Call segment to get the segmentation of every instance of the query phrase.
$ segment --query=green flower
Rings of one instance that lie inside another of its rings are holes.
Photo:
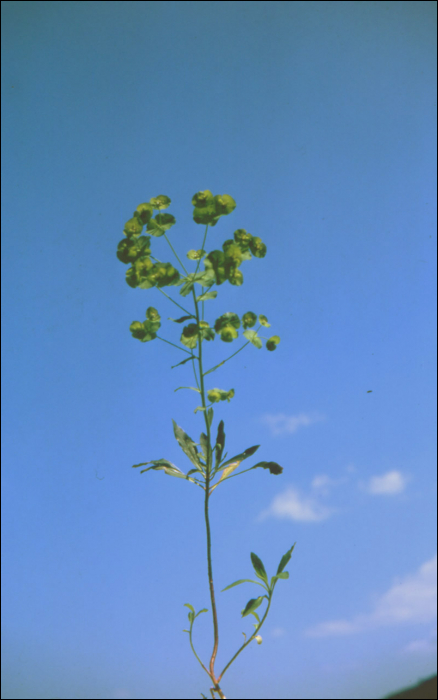
[[[234,239],[239,246],[243,252],[247,251],[252,240],[253,236],[244,229],[239,229],[234,232]]]
[[[232,239],[224,242],[223,247],[225,257],[225,261],[231,265],[236,267],[239,266],[242,261],[242,252],[238,244],[236,244]]]
[[[257,319],[257,315],[250,311],[245,313],[242,317],[242,322],[244,329],[253,327],[256,323]]]
[[[143,223],[135,216],[126,222],[123,230],[125,234],[128,238],[135,237],[140,235],[143,228]]]
[[[207,392],[207,397],[210,402],[213,403],[226,400],[229,402],[231,398],[233,398],[235,393],[233,388],[227,392],[219,389],[212,389]]]
[[[201,191],[195,194],[192,199],[192,205],[195,207],[200,209],[213,204],[214,197],[211,191],[205,190],[206,191]]]
[[[260,258],[265,257],[267,250],[266,246],[259,237],[253,237],[249,245],[251,251],[255,257]]]
[[[188,259],[193,260],[200,260],[206,253],[204,250],[200,249],[198,250],[192,250],[188,251],[187,256]]]
[[[170,204],[171,202],[170,198],[164,195],[158,195],[157,197],[153,198],[150,199],[150,205],[152,205],[153,209],[158,210],[163,210],[167,208]]]

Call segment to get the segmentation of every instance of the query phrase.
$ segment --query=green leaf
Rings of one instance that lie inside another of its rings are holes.
[[[180,295],[185,296],[187,296],[192,290],[194,286],[194,282],[190,279],[186,278],[182,278],[184,283],[180,291]]]
[[[193,613],[194,615],[195,611],[195,610],[193,606],[189,604],[184,604],[184,606],[188,607]]]
[[[167,319],[177,323],[181,323],[184,322],[184,321],[192,318],[195,319],[195,316],[190,315],[186,315],[178,319],[169,318]]]
[[[198,411],[205,411],[206,409],[205,407],[199,406],[194,410],[195,415],[197,412]]]
[[[198,327],[196,323],[191,323],[184,327],[180,340],[187,348],[193,349],[196,347],[198,340]]]
[[[210,443],[209,442],[208,437],[205,433],[201,433],[200,438],[200,443],[206,463],[208,460],[211,449]]]
[[[287,551],[283,556],[278,567],[277,571],[277,575],[281,573],[284,569],[290,560],[292,555],[292,553],[296,543],[294,543],[290,550]]]
[[[278,336],[272,336],[266,343],[266,345],[267,349],[271,351],[275,350],[277,346],[280,342],[280,337]]]
[[[172,420],[173,424],[174,432],[176,438],[180,446],[184,452],[195,466],[200,467],[200,464],[197,450],[196,445],[194,442],[185,432],[180,426],[178,426],[174,420]]]
[[[211,292],[206,292],[201,295],[197,297],[197,302],[205,301],[211,299],[215,299],[217,296],[217,291],[209,291]]]
[[[243,583],[246,582],[254,583],[263,587],[265,586],[258,581],[257,581],[246,579],[241,579],[231,584],[222,590],[221,592],[223,592],[233,587]]]
[[[218,429],[215,447],[215,467],[218,467],[222,458],[223,450],[224,450],[225,442],[224,422],[222,419],[219,424]]]
[[[202,613],[204,613],[208,612],[208,609],[204,609],[200,610],[197,614],[196,612],[195,618]]]
[[[256,554],[252,552],[251,555],[251,559],[256,575],[268,585],[268,578],[263,564],[260,558]]]
[[[219,317],[215,322],[214,327],[216,332],[218,333],[225,327],[230,325],[236,329],[240,328],[241,323],[240,319],[237,314],[231,312],[227,312]]]
[[[242,612],[242,617],[244,617],[250,614],[251,613],[261,605],[265,596],[259,596],[258,598],[252,599],[249,600],[246,606]]]
[[[173,366],[171,366],[171,368],[175,368],[176,367],[184,364],[189,361],[193,359],[198,359],[194,356],[192,357],[190,357],[186,358],[180,362]]]
[[[209,408],[207,412],[207,419],[209,426],[210,427],[211,427],[213,420],[214,413],[212,408]]]
[[[283,469],[278,463],[274,462],[261,461],[255,465],[250,469],[255,469],[261,467],[265,469],[269,469],[270,473],[276,475],[283,473]]]
[[[270,588],[273,589],[273,584],[279,579],[288,579],[289,577],[289,572],[285,571],[282,572],[272,577],[271,578],[270,584]]]
[[[221,468],[223,468],[232,462],[237,461],[242,461],[253,455],[258,449],[261,445],[257,445],[246,449],[244,452],[239,454],[228,460],[221,465]]]
[[[255,611],[252,611],[251,614],[255,617],[259,624],[260,624],[260,619],[258,615]],[[256,627],[259,625],[255,625]]]
[[[201,391],[197,388],[192,387],[188,387],[182,386],[183,387],[179,387],[173,391],[175,391],[175,392],[181,389],[189,389],[199,393],[201,393]]]
[[[271,325],[272,324],[268,323],[267,317],[264,315],[259,315],[259,322],[262,326],[266,327],[270,327]]]
[[[253,345],[259,349],[262,347],[262,341],[259,337],[256,331],[250,330],[244,330],[243,334]]]

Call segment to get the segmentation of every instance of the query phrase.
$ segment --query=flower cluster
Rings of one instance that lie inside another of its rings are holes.
[[[171,263],[153,262],[151,257],[150,236],[161,237],[175,222],[175,218],[169,214],[158,214],[153,218],[154,210],[161,211],[169,206],[171,200],[163,194],[153,198],[147,203],[143,203],[138,206],[132,218],[127,221],[124,227],[124,233],[126,238],[120,241],[117,248],[117,256],[121,262],[127,264],[131,263],[131,267],[126,271],[126,281],[133,288],[138,287],[146,289],[156,286],[161,287],[178,284],[180,279],[180,274]],[[145,224],[148,235],[141,236]]]

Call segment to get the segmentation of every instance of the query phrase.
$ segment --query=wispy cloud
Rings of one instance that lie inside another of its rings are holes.
[[[275,638],[281,637],[285,635],[286,634],[286,630],[285,629],[280,627],[275,627],[271,632],[271,636]]]
[[[281,413],[277,414],[267,414],[261,417],[262,422],[268,425],[273,435],[290,434],[297,432],[300,428],[309,426],[320,421],[324,420],[324,416],[314,413],[310,414],[306,413],[302,413],[295,415],[288,415]]]
[[[350,635],[383,626],[389,626],[404,623],[416,624],[421,623],[429,623],[436,620],[437,610],[437,555],[423,564],[416,573],[407,576],[395,582],[391,588],[377,600],[373,610],[368,614],[358,615],[349,620],[335,620],[322,623],[311,628],[306,631],[306,636],[315,637]]]
[[[395,495],[404,491],[407,483],[407,479],[400,471],[394,470],[386,473],[380,476],[372,476],[367,483],[361,486],[369,493],[375,495]]]
[[[261,513],[259,519],[264,519],[270,516],[304,522],[319,522],[328,518],[334,511],[334,510],[323,505],[314,496],[306,496],[301,493],[295,487],[290,487],[284,492],[276,496],[268,509]]]
[[[437,628],[431,629],[428,635],[422,638],[416,639],[411,642],[402,649],[403,653],[412,654],[436,654],[437,648]]]

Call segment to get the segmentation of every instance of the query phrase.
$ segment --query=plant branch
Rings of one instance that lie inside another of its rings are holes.
[[[170,247],[175,256],[180,264],[182,268],[186,274],[187,275],[189,274],[184,265],[180,259],[172,245],[169,240],[165,232],[164,235],[164,236]]]
[[[187,314],[187,315],[192,316],[192,314],[179,304],[162,290],[158,287],[157,286],[158,291],[159,291],[165,296],[172,302],[176,305]]]
[[[264,622],[267,616],[270,606],[272,598],[270,594],[268,600],[268,604],[264,615],[260,623],[257,628],[253,634],[239,649],[229,662],[225,667],[217,679],[217,684],[223,676],[226,671],[233,662],[245,647],[248,646],[251,641],[256,637]]]
[[[156,337],[164,342],[165,342],[175,347],[180,350],[189,354],[189,355],[193,355],[193,353],[189,352],[190,351],[184,349],[165,339],[157,335]]]

